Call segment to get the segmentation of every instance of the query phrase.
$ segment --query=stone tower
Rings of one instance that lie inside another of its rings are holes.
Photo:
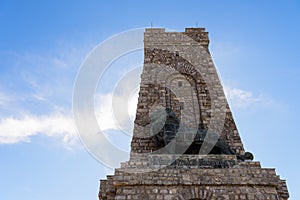
[[[107,176],[107,180],[101,180],[100,186],[99,199],[163,199],[167,200],[186,199],[226,199],[230,200],[237,199],[267,199],[286,200],[289,196],[285,181],[275,174],[275,169],[261,168],[260,163],[253,160],[253,155],[245,151],[215,67],[208,48],[209,44],[208,32],[203,28],[186,28],[185,32],[167,32],[161,28],[146,29],[144,36],[144,65],[141,78],[140,89],[131,148],[130,160],[121,164],[121,168],[115,169],[115,175]]]

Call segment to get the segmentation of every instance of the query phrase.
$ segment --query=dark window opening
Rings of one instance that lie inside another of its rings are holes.
[[[184,108],[184,102],[180,102],[180,110],[183,110]]]

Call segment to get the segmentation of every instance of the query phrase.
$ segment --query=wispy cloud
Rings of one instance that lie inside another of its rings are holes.
[[[114,129],[117,130],[122,130],[131,134],[133,127],[133,123],[136,112],[137,103],[138,99],[138,91],[140,80],[141,69],[142,68],[138,67],[131,70],[127,70],[122,76],[118,77],[113,86],[112,91],[108,93],[100,92],[96,95],[95,101],[96,113],[99,124],[102,130]]]
[[[21,73],[21,78],[25,83],[29,90],[31,96],[35,99],[45,101],[53,98],[60,99],[70,98],[72,92],[73,82],[76,76],[76,72],[88,51],[71,49],[70,52],[65,52],[63,51],[56,54],[46,53],[44,55],[34,54],[26,54],[21,56],[21,58],[25,63],[27,65],[26,69],[20,69]]]
[[[78,144],[78,139],[74,127],[72,115],[70,114],[73,85],[77,70],[88,52],[93,45],[77,45],[62,43],[51,49],[29,52],[12,52],[0,51],[0,56],[5,61],[0,64],[4,67],[0,82],[6,93],[0,92],[0,108],[6,111],[1,113],[0,124],[0,144],[13,144],[21,142],[30,142],[34,136],[43,135],[60,140],[68,148]]]
[[[6,75],[0,82],[3,84],[12,78],[11,84],[5,88],[9,93],[14,93],[16,97],[12,99],[12,105],[0,120],[0,144],[13,144],[21,142],[31,142],[34,136],[41,135],[59,139],[67,146],[77,142],[72,116],[63,114],[65,110],[70,111],[71,105],[73,86],[77,71],[81,63],[93,45],[85,45],[79,48],[75,48],[69,45],[63,45],[56,49],[48,51],[36,52],[0,52],[2,57],[9,58],[5,64],[7,66]],[[135,84],[132,88],[132,80],[128,78],[122,82],[122,83],[116,94],[109,93],[96,95],[96,104],[95,111],[100,126],[103,131],[108,130],[130,130],[133,126],[133,119],[135,115],[137,96],[131,89],[136,87]],[[7,98],[4,94],[0,93],[0,106],[7,102]],[[122,110],[124,102],[128,104],[128,110]],[[113,110],[112,102],[114,98],[116,103]],[[136,76],[139,81],[139,74]]]
[[[61,140],[65,145],[70,146],[75,145],[78,141],[78,139],[75,131],[72,117],[69,115],[65,115],[61,113],[52,113],[54,114],[40,116],[36,115],[26,115],[22,117],[18,118],[11,117],[0,119],[0,144],[12,144],[20,142],[30,142],[32,136],[39,135],[39,134],[57,138]]]
[[[233,107],[240,108],[246,108],[248,107],[257,105],[264,106],[270,105],[272,102],[272,100],[268,98],[266,98],[263,94],[255,95],[254,96],[253,92],[244,90],[239,88],[234,88],[227,86],[225,86],[224,89],[226,96],[228,100]]]
[[[110,93],[108,94],[98,94],[96,97],[96,116],[99,123],[100,129],[104,131],[104,130],[113,129],[118,129],[114,119],[112,105],[112,94]]]
[[[76,78],[77,71],[88,53],[95,44],[91,44],[87,45],[86,43],[78,44],[73,44],[65,42],[61,42],[56,45],[46,50],[41,50],[21,52],[0,51],[0,58],[4,61],[0,64],[2,69],[0,84],[8,94],[14,94],[12,101],[16,101],[20,104],[20,100],[25,101],[41,101],[44,103],[52,104],[53,106],[58,103],[67,103],[71,105],[70,99],[72,95],[74,79]],[[3,99],[0,95],[0,103],[3,103]]]
[[[114,95],[112,93],[104,94],[96,94],[96,105],[95,109],[96,116],[100,127],[103,131],[111,129],[118,130],[132,131],[133,126],[133,122],[136,112],[136,108],[138,96],[138,92],[136,92],[129,96],[123,96],[122,94]],[[123,109],[123,108],[127,106],[127,109]]]

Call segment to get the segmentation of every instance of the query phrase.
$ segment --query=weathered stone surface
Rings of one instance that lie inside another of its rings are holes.
[[[245,151],[222,87],[208,49],[209,41],[208,34],[204,28],[187,28],[184,33],[174,32],[167,32],[163,29],[157,28],[147,29],[144,36],[145,48],[145,56],[133,136],[131,144],[131,155],[130,160],[121,164],[121,168],[116,169],[114,175],[107,176],[107,180],[100,180],[99,200],[120,199],[124,200],[143,199],[181,200],[204,199],[233,200],[237,199],[254,200],[285,200],[289,198],[286,182],[277,175],[274,169],[262,168],[259,162],[252,161],[253,155]],[[206,135],[196,134],[198,129],[206,131],[213,130],[219,137],[206,155],[197,153],[193,147],[190,152],[185,149],[181,152],[175,149],[182,144],[192,144],[201,146]],[[172,116],[178,116],[177,120],[164,114],[163,110],[167,108],[172,110]],[[195,59],[199,62],[199,67],[192,64]],[[189,53],[193,49],[197,49],[196,53]],[[165,119],[169,119],[168,124]]]
[[[181,115],[180,102],[184,101],[184,109],[190,111],[190,113],[199,112],[200,119],[197,119],[197,125],[200,124],[206,129],[213,124],[211,122],[213,103],[215,108],[221,103],[211,101],[211,90],[218,95],[218,99],[225,101],[226,107],[221,109],[225,110],[225,119],[222,123],[223,129],[219,133],[236,153],[244,154],[244,148],[227,102],[224,93],[223,89],[218,77],[208,49],[209,40],[207,31],[206,33],[203,28],[187,28],[185,33],[175,32],[166,32],[162,29],[147,29],[144,37],[145,47],[145,58],[144,66],[140,88],[135,124],[140,127],[134,129],[134,133],[131,146],[132,152],[141,153],[146,153],[158,150],[151,138],[150,128],[142,128],[150,124],[150,108],[156,105],[170,108],[180,119]],[[165,73],[159,74],[156,70],[159,69],[175,70],[183,76],[173,75],[171,77],[172,81],[168,81]],[[195,43],[191,42],[196,40],[196,45],[203,47],[201,52],[197,52],[192,55],[184,56],[184,52],[187,52],[189,48],[195,47]],[[200,61],[203,70],[200,72],[187,59]],[[171,89],[178,88],[181,83],[181,89],[177,97]],[[208,88],[208,78],[213,84],[213,88]],[[190,94],[191,87],[194,92],[194,96]],[[197,102],[196,109],[193,102]],[[185,124],[190,127],[192,124]],[[178,96],[185,97],[180,99]]]

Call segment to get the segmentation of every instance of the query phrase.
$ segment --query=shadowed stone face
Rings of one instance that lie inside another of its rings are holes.
[[[205,130],[200,124],[196,134],[192,139],[192,141],[176,141],[175,148],[169,149],[168,153],[172,154],[176,154],[181,147],[181,144],[185,144],[189,145],[184,154],[199,154],[200,150],[205,140],[207,143],[212,142],[213,148],[209,152],[209,154],[215,154],[220,155],[218,154],[231,155],[236,155],[238,159],[243,160],[248,159],[253,161],[253,155],[247,151],[245,155],[241,155],[233,151],[223,138],[219,134]],[[175,112],[174,112],[169,108],[164,109],[166,110],[161,110],[157,111],[151,115],[151,131],[153,134],[152,138],[156,146],[160,148],[164,147],[169,144],[173,140],[174,140],[178,131],[180,125],[180,121],[177,117]],[[182,130],[185,130],[183,134],[188,134],[192,131],[187,128]]]
[[[172,109],[167,108],[160,116],[156,118],[152,125],[152,130],[156,130],[152,132],[155,133],[157,133],[153,136],[153,140],[157,146],[158,147],[163,147],[171,142],[175,137],[177,133],[179,126],[180,120],[178,119],[173,111],[170,110]],[[171,152],[169,153],[173,153],[175,152]]]

